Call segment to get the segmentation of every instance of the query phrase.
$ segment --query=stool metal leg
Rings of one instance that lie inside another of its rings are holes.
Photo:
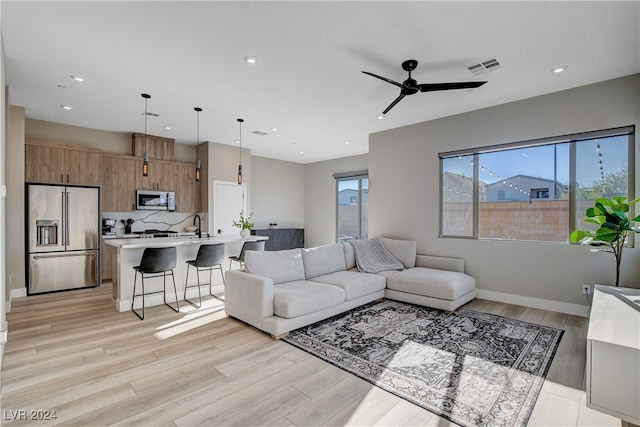
[[[187,271],[185,285],[184,300],[190,303],[196,307],[196,308],[200,308],[202,304],[201,300],[201,296],[199,278],[199,274],[198,277],[198,283],[199,301],[199,305],[197,305],[192,301],[188,299],[187,298],[187,289],[190,287],[194,287],[188,285],[188,281],[189,269],[190,265],[188,263],[187,266]],[[196,266],[196,271],[198,271],[198,269]]]
[[[136,270],[134,278],[134,284],[132,300],[131,309],[141,320],[144,320],[145,301],[144,300],[144,274],[140,273],[142,276],[142,294],[136,296],[141,296],[142,298],[142,315],[139,314],[134,308],[135,299],[136,295],[135,290],[136,292],[137,277],[138,273]]]
[[[175,283],[175,278],[173,272],[173,270],[169,270],[171,274],[173,282],[174,292],[176,299],[176,308],[175,308],[167,303],[166,298],[166,277],[167,273],[165,270],[163,273],[163,282],[164,290],[163,295],[164,303],[173,310],[177,312],[179,312],[179,304],[177,295],[177,291]]]

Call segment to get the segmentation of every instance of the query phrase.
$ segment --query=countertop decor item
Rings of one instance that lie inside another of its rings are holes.
[[[242,210],[239,215],[240,219],[238,220],[233,220],[232,225],[241,229],[239,234],[243,237],[249,236],[250,231],[254,228],[254,224],[251,220],[253,213],[249,214],[246,218],[244,215],[244,210]]]
[[[577,230],[570,234],[570,242],[598,247],[605,246],[606,248],[591,249],[595,252],[603,251],[613,253],[616,264],[616,273],[615,286],[619,286],[620,266],[623,249],[629,235],[633,233],[640,233],[640,228],[632,224],[640,221],[640,215],[633,218],[629,218],[630,207],[640,201],[640,197],[628,202],[626,197],[617,196],[612,198],[599,198],[595,200],[594,205],[586,210],[584,222],[596,224],[600,227],[596,231],[586,230]]]

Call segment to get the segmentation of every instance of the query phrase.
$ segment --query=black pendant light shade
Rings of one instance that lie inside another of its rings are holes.
[[[201,162],[199,158],[196,161],[195,175],[195,179],[198,183],[199,182],[201,177]],[[197,144],[196,149],[198,152],[199,140],[199,115],[202,110],[202,108],[198,107],[194,107],[194,109],[197,113]]]
[[[148,94],[144,94],[144,93],[140,95],[145,99],[144,123],[144,138],[145,148],[143,156],[143,176],[148,176],[149,172],[148,156],[147,147],[147,106],[148,100],[152,97]]]
[[[239,160],[240,158],[238,169],[238,185],[242,184],[242,123],[245,121],[239,117],[237,120],[239,123],[239,135],[240,151]]]

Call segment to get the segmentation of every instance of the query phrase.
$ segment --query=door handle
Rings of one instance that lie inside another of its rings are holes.
[[[81,256],[90,257],[94,257],[97,255],[96,254],[92,252],[93,253],[68,253],[57,255],[53,255],[41,256],[37,255],[33,256],[33,259],[46,259],[50,258],[67,257],[71,257],[76,256],[74,257]]]
[[[66,220],[65,228],[65,232],[66,236],[65,241],[67,242],[65,243],[68,247],[70,245],[69,236],[69,194],[70,193],[66,192],[66,202],[65,211],[66,209],[65,216],[65,222]]]

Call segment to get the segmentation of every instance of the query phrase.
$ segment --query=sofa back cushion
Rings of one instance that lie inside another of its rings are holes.
[[[334,244],[316,247],[307,249],[303,249],[302,254],[304,266],[305,279],[309,279],[318,276],[346,270],[345,254],[341,243]]]
[[[356,262],[354,249],[352,245],[348,241],[342,243],[344,251],[344,255],[346,264],[346,269],[349,270],[356,268]]]
[[[246,251],[244,261],[245,269],[248,273],[270,278],[276,284],[305,279],[305,273],[302,256],[302,250],[298,248],[297,249],[274,251]]]
[[[411,268],[415,267],[416,260],[417,244],[415,241],[402,240],[398,240],[381,237],[381,240],[388,251],[397,259],[402,263],[405,268]]]

